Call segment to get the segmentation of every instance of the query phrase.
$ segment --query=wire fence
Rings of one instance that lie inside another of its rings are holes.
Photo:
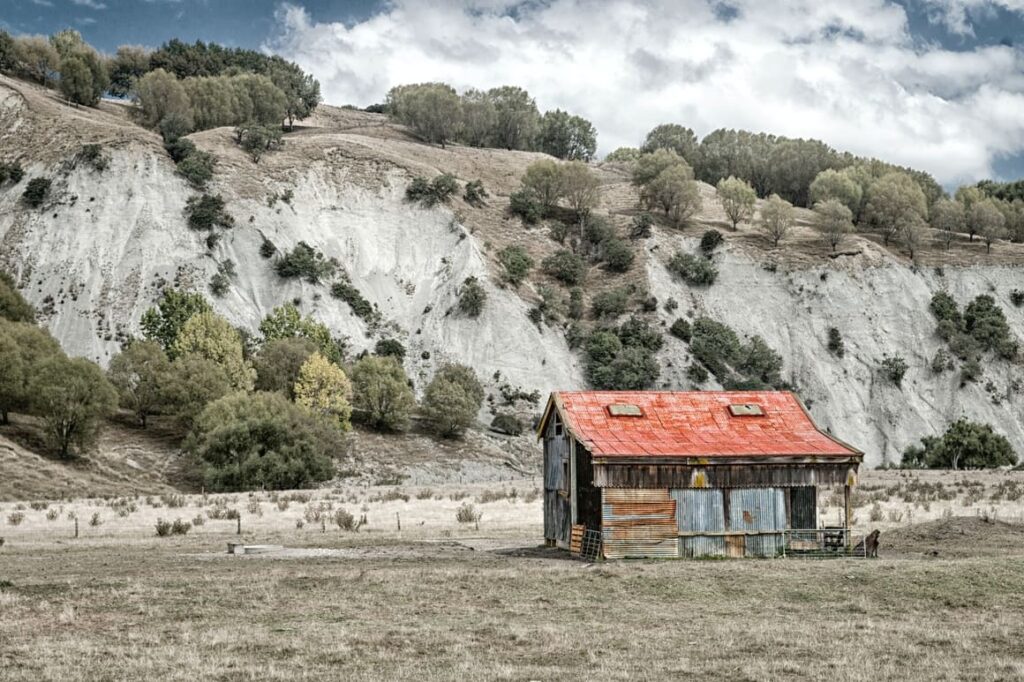
[[[584,531],[579,555],[584,561],[593,562],[600,560],[602,557],[602,536],[600,531],[588,529]]]
[[[877,533],[866,535],[854,534],[847,528],[822,528],[820,529],[795,529],[783,531],[783,556],[795,558],[867,558],[877,555]]]

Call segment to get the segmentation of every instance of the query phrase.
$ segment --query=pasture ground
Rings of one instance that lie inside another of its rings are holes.
[[[1024,532],[1019,473],[870,472],[860,486],[858,528],[882,527],[882,559],[870,560],[623,561],[589,565],[541,547],[540,506],[531,480],[472,486],[333,488],[313,493],[143,497],[0,504],[0,655],[0,680],[494,679],[503,680],[661,679],[848,679],[995,680],[1024,678]],[[225,510],[240,511],[244,541],[281,544],[290,549],[279,554],[237,557],[226,555],[226,542],[237,541],[236,521],[217,517]],[[205,521],[184,536],[155,537],[155,518]],[[340,507],[368,521],[358,532],[341,530],[329,520]],[[482,514],[479,525],[456,523],[455,511],[466,503]],[[71,515],[78,515],[81,536],[74,540]]]

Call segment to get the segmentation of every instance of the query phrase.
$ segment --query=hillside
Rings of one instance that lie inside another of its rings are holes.
[[[236,224],[213,249],[185,224],[183,209],[194,190],[177,174],[157,135],[131,124],[124,106],[104,101],[99,110],[66,107],[52,92],[0,76],[0,158],[20,158],[27,172],[21,183],[0,190],[0,265],[12,272],[48,327],[70,353],[107,363],[126,335],[139,334],[139,319],[167,283],[206,291],[220,261],[233,260],[238,273],[226,295],[212,299],[217,312],[251,331],[272,308],[291,301],[348,340],[354,355],[383,338],[397,338],[407,347],[406,369],[418,388],[447,360],[470,364],[494,395],[501,384],[539,392],[585,386],[580,360],[560,327],[532,324],[526,313],[538,303],[540,286],[559,286],[536,270],[517,291],[499,284],[496,252],[509,243],[524,245],[537,262],[559,248],[542,226],[528,229],[507,215],[508,197],[536,153],[422,144],[382,116],[324,106],[286,138],[284,147],[255,164],[236,145],[228,128],[191,134],[194,144],[218,158],[211,193],[221,193]],[[913,262],[881,245],[873,235],[854,235],[839,258],[831,258],[801,211],[797,232],[777,249],[747,224],[731,233],[711,187],[703,184],[704,210],[685,231],[656,227],[652,239],[633,243],[640,259],[629,274],[615,275],[592,267],[585,286],[587,298],[606,288],[630,284],[655,296],[661,304],[651,316],[667,326],[678,316],[707,314],[745,335],[760,334],[784,359],[783,372],[823,426],[863,449],[870,464],[896,460],[904,447],[962,415],[993,424],[1024,453],[1020,367],[993,361],[981,381],[961,387],[955,372],[934,375],[928,365],[941,346],[928,305],[932,293],[944,288],[962,304],[981,293],[994,296],[1018,336],[1024,337],[1024,311],[1010,303],[1010,291],[1021,286],[1024,246],[998,242],[987,255],[983,244],[960,244],[949,254],[931,246]],[[266,238],[282,253],[302,241],[338,260],[360,294],[380,309],[385,323],[370,326],[324,285],[280,278],[259,251]],[[451,205],[425,209],[404,201],[404,189],[413,176],[451,172],[463,182],[480,179],[492,197],[476,208],[456,198]],[[693,251],[702,232],[713,225],[727,238],[716,260],[720,275],[713,287],[691,288],[671,276],[664,264],[675,250]],[[598,168],[603,182],[603,210],[625,231],[638,200],[625,169],[606,163]],[[666,335],[659,386],[687,389],[688,344]],[[483,314],[475,320],[452,312],[460,285],[468,275],[482,279],[489,295]],[[39,210],[28,210],[18,201],[27,180],[38,175],[55,179],[49,201]],[[879,378],[877,369],[883,354],[902,354],[910,365],[901,390]],[[73,162],[73,157],[85,143],[101,143],[111,162],[103,172]],[[829,326],[841,329],[847,353],[838,359],[825,347]],[[288,190],[295,194],[290,203],[267,200]],[[672,297],[680,307],[670,314],[662,305]]]

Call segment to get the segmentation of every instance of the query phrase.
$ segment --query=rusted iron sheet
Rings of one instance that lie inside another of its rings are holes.
[[[846,464],[833,464],[823,463],[794,465],[774,464],[710,465],[673,465],[613,464],[594,462],[594,485],[607,489],[725,488],[755,488],[842,485],[846,482],[851,467]]]
[[[704,532],[721,532],[725,530],[723,491],[711,489],[673,489],[670,494],[676,502],[676,519],[679,533]],[[694,557],[725,556],[726,540],[721,536],[697,536],[679,538],[680,557]]]
[[[673,500],[668,489],[628,489],[626,490],[608,490],[604,492],[604,503],[609,504],[625,503],[672,502]]]
[[[675,502],[667,489],[659,490],[605,490],[602,508],[602,540],[605,558],[614,558],[678,557],[678,546]]]
[[[753,489],[739,489],[730,491],[730,516],[729,523],[730,529],[758,533],[754,535],[747,535],[745,539],[745,556],[756,557],[769,557],[781,554],[783,549],[783,532],[786,527],[786,519],[784,491],[776,488],[757,488]]]
[[[569,430],[597,456],[662,457],[666,456],[719,458],[740,455],[751,457],[862,457],[861,452],[820,430],[794,394],[787,392],[658,392],[654,391],[616,392],[555,392],[548,403],[542,423],[549,421],[554,411],[563,417]],[[618,416],[621,409],[609,409],[610,405],[633,405],[630,413],[637,416]]]

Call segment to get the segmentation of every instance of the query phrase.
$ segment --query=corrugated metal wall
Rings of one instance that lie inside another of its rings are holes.
[[[676,502],[676,519],[679,532],[699,532],[703,531],[720,532],[725,530],[723,491],[710,489],[673,489],[670,494]],[[679,537],[679,554],[683,557],[692,557],[725,556],[726,550],[725,538],[720,535],[715,536]]]
[[[735,489],[730,491],[730,515],[729,522],[730,530],[755,531],[762,534],[745,536],[745,556],[769,557],[781,554],[783,546],[783,532],[786,527],[786,510],[783,490],[775,488],[759,488],[757,489]]]
[[[678,540],[676,516],[676,503],[666,489],[649,489],[615,490],[607,489],[602,491],[602,539],[605,558],[635,558],[654,557],[673,558],[678,556]]]

